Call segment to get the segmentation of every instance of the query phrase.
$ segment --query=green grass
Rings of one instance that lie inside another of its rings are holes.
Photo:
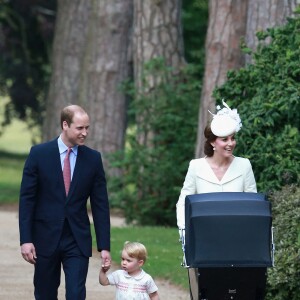
[[[0,151],[0,191],[1,189],[0,198],[0,204],[14,203],[18,203],[19,192],[23,168],[26,157],[26,155],[7,153],[9,152]]]
[[[148,251],[148,259],[143,268],[147,272],[154,278],[159,278],[168,280],[172,283],[180,286],[185,289],[188,289],[188,285],[187,270],[181,266],[182,258],[182,254],[181,245],[178,240],[179,237],[177,228],[153,227],[129,226],[131,227],[112,227],[111,232],[111,250],[112,260],[120,265],[120,255],[125,241],[137,241],[143,243],[146,247]],[[93,231],[93,244],[96,248],[95,236]]]
[[[4,133],[0,137],[0,204],[9,204],[18,202],[20,185],[24,163],[31,146],[31,135],[28,130],[25,123],[21,121],[17,120],[13,120],[11,124],[5,128]],[[3,109],[3,102],[0,106],[0,113]]]
[[[0,137],[0,150],[2,151],[21,154],[28,153],[30,149],[31,145],[31,139],[32,137],[27,128],[25,123],[17,120],[15,120],[6,128],[5,128],[4,132]]]

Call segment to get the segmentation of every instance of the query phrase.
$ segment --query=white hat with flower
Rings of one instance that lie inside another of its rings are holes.
[[[240,117],[238,113],[237,114],[237,109],[230,109],[230,107],[222,100],[224,107],[222,108],[219,106],[217,106],[218,113],[214,114],[209,111],[213,116],[213,119],[211,123],[211,130],[214,135],[219,137],[223,137],[228,136],[237,132],[241,129],[242,125]]]

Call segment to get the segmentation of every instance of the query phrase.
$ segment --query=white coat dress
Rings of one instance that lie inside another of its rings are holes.
[[[218,179],[207,161],[206,157],[203,158],[191,160],[189,166],[181,192],[176,206],[177,216],[177,224],[180,230],[185,228],[185,196],[190,195],[203,193],[222,192],[257,192],[256,183],[251,164],[247,158],[235,157],[221,180]]]

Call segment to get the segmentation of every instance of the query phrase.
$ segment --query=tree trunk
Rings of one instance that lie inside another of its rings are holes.
[[[206,41],[206,60],[205,71],[200,104],[198,128],[197,140],[195,157],[203,156],[203,150],[205,141],[203,132],[210,119],[209,111],[215,111],[215,101],[212,97],[212,93],[215,88],[223,83],[226,79],[226,74],[229,69],[238,69],[246,63],[251,63],[251,58],[248,56],[244,57],[241,53],[239,47],[240,38],[244,37],[248,47],[255,50],[258,43],[256,36],[256,32],[285,23],[286,18],[293,15],[293,12],[297,5],[298,0],[253,0],[249,1],[227,0],[210,0],[209,13],[209,23]]]
[[[59,133],[59,113],[62,107],[70,103],[82,105],[89,112],[91,122],[90,133],[87,141],[88,145],[102,152],[105,166],[108,166],[106,156],[118,150],[123,149],[126,124],[126,97],[119,89],[122,82],[130,76],[130,64],[128,60],[128,53],[133,9],[131,0],[95,0],[91,1],[79,0],[66,1],[59,0],[53,55],[53,71],[50,86],[44,132],[44,139],[48,139]],[[117,170],[108,169],[111,175]]]
[[[89,140],[89,145],[96,149],[101,150],[104,156],[104,162],[107,166],[107,155],[111,154],[118,150],[122,150],[124,145],[126,126],[126,112],[127,108],[125,95],[120,89],[123,82],[129,79],[132,75],[129,47],[131,36],[133,9],[133,0],[97,0],[94,10],[92,31],[90,37],[90,46],[88,68],[85,80],[85,87],[82,91],[86,91],[87,106],[91,116],[92,125]],[[119,170],[108,167],[109,175],[117,175]]]
[[[159,75],[147,74],[147,84],[143,84],[144,71],[146,63],[153,59],[162,58],[166,66],[172,67],[174,77],[184,63],[183,40],[181,22],[181,0],[134,0],[134,33],[133,48],[134,68],[135,88],[138,94],[150,97],[152,91],[155,92],[155,88],[164,80]],[[136,140],[145,149],[149,149],[153,148],[154,144],[155,133],[153,128],[148,128],[147,115],[152,113],[143,111],[136,116],[137,132]],[[143,200],[147,195],[155,193],[152,186],[147,185],[145,181],[144,171],[147,167],[147,164],[153,165],[157,164],[157,161],[152,162],[151,157],[147,157],[148,161],[144,160],[139,164],[139,175],[137,179],[136,186],[138,195],[137,200]]]
[[[143,73],[144,64],[154,58],[160,57],[164,59],[167,65],[177,69],[183,64],[183,42],[181,22],[181,0],[134,0],[134,76],[137,87],[141,87],[141,76]]]
[[[58,0],[57,16],[55,26],[55,30],[52,55],[52,71],[47,101],[45,120],[43,126],[43,140],[48,140],[59,134],[61,129],[59,115],[62,108],[67,105],[72,103],[85,106],[85,101],[79,97],[80,91],[81,76],[86,55],[85,53],[86,49],[85,47],[89,29],[89,24],[91,7],[91,2],[87,2],[83,0]]]
[[[255,51],[258,44],[258,40],[256,37],[256,33],[259,31],[264,31],[268,28],[277,26],[282,25],[286,22],[287,17],[295,16],[294,11],[299,4],[299,0],[251,0],[248,5],[247,14],[247,23],[246,38],[245,40],[248,47]],[[251,56],[247,54],[246,59],[246,64],[251,63]]]
[[[247,0],[242,1],[238,0],[210,0],[209,5],[209,19],[208,30],[206,40],[206,53],[205,70],[200,103],[196,151],[195,157],[199,157],[203,155],[203,150],[205,141],[203,133],[206,126],[211,119],[208,110],[215,112],[215,101],[212,97],[213,90],[225,82],[228,69],[237,69],[244,65],[244,57],[240,49],[240,38],[246,35],[246,28]]]
[[[144,72],[144,67],[146,63],[155,58],[163,58],[167,66],[172,67],[175,74],[185,63],[184,58],[183,40],[181,22],[181,0],[134,0],[134,29],[133,50],[134,70],[135,86],[138,92],[143,93],[148,93],[143,86],[142,80]],[[148,84],[150,89],[155,87],[160,81],[160,78],[154,77],[147,77]],[[146,135],[137,137],[141,144],[149,144],[149,138],[153,137],[153,132]],[[143,122],[143,116],[137,116],[137,127]]]

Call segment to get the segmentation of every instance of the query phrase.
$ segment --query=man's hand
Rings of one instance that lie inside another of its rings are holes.
[[[101,255],[102,263],[101,263],[103,271],[105,272],[110,268],[111,264],[111,257],[110,252],[106,250],[102,250],[101,253]]]
[[[32,264],[35,264],[36,262],[36,257],[37,259],[35,248],[33,244],[31,243],[25,243],[21,245],[21,253],[24,259],[28,262]]]

